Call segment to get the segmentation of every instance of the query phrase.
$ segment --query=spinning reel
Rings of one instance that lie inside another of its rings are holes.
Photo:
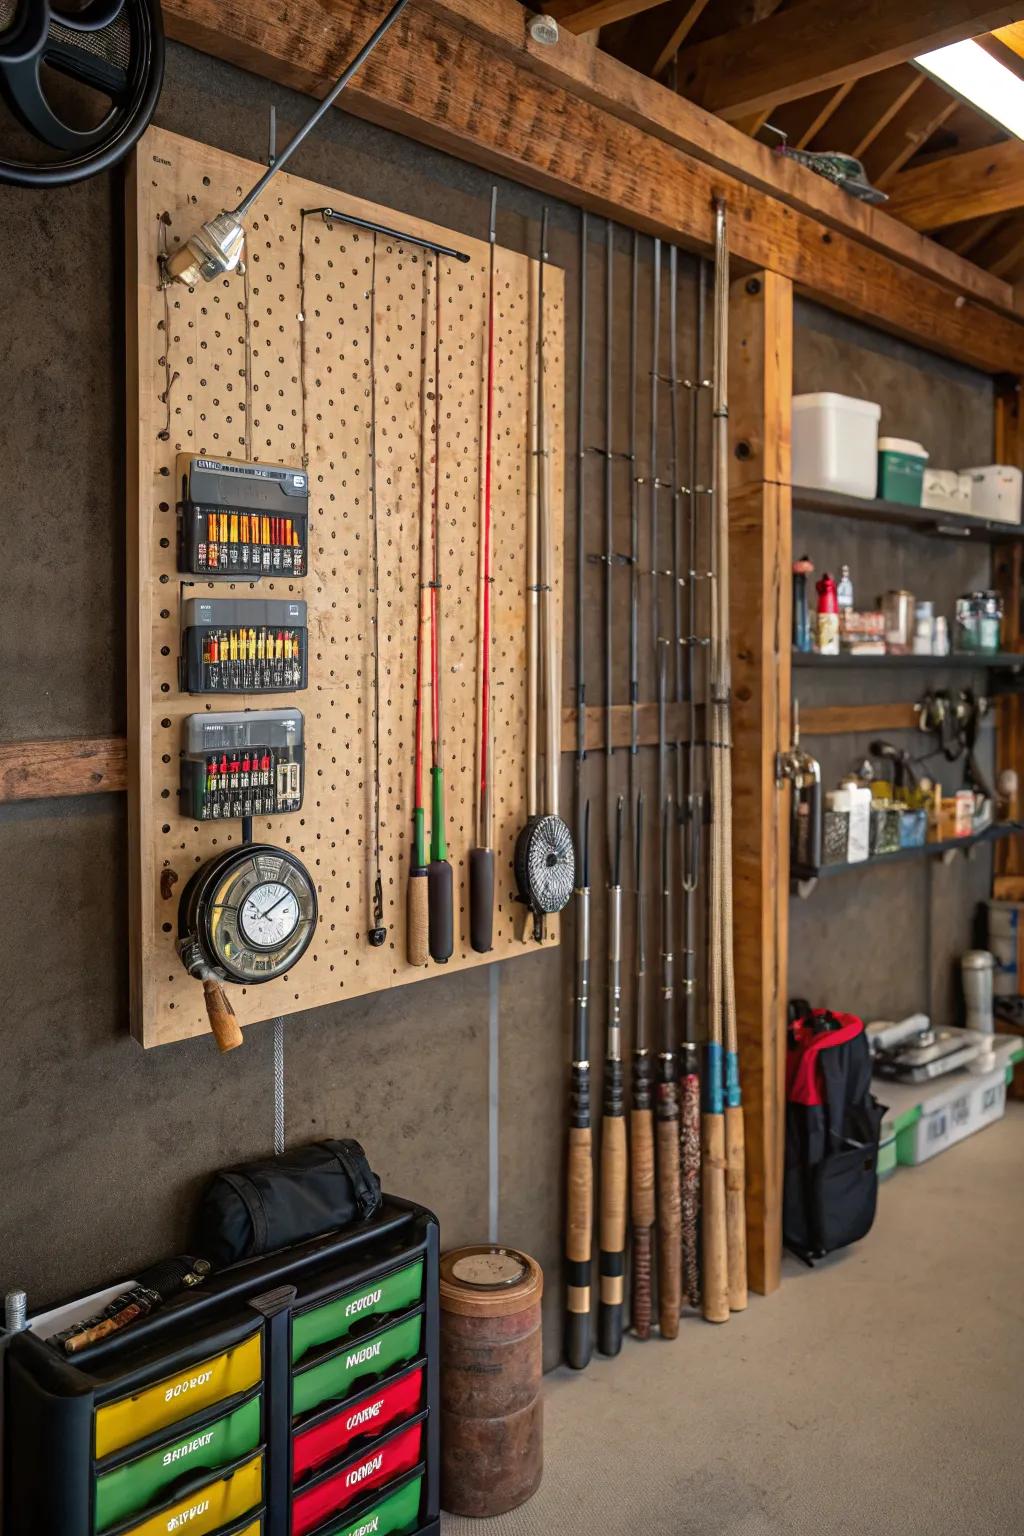
[[[0,0],[0,93],[13,114],[30,134],[55,153],[57,158],[36,162],[0,157],[0,183],[32,188],[69,185],[115,166],[130,151],[151,120],[161,90],[164,66],[164,39],[159,0],[86,0],[77,6],[52,0]],[[81,114],[83,94],[108,103],[101,120],[92,126],[75,126],[74,117]],[[71,82],[67,100],[57,81],[47,77],[47,70]]]

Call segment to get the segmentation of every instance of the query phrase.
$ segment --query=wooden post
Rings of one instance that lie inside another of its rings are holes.
[[[768,1294],[781,1284],[784,1093],[789,880],[789,800],[776,783],[776,753],[790,744],[791,694],[791,511],[792,283],[773,272],[761,272],[737,280],[731,288],[729,357],[731,586],[734,747],[733,861],[736,943],[735,962],[747,1154],[747,1225],[750,1286]]]
[[[1024,651],[1021,607],[1024,588],[1024,565],[1020,542],[996,544],[993,550],[993,584],[1001,593],[1004,605],[1003,650]],[[1024,408],[1022,404],[1022,379],[1011,375],[997,382],[995,429],[995,463],[1024,467]],[[1020,695],[1012,694],[997,699],[996,776],[1006,769],[1015,769],[1020,781],[1024,782],[1024,702]],[[1011,838],[997,846],[995,853],[993,893],[996,899],[1019,900],[1024,896],[1024,847],[1021,839]]]

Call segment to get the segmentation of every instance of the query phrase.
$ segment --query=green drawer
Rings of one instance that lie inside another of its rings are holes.
[[[378,1502],[364,1511],[359,1518],[338,1528],[331,1528],[329,1536],[402,1536],[415,1530],[419,1522],[423,1479],[423,1472],[418,1472],[405,1483],[387,1494]]]
[[[375,1279],[346,1292],[339,1297],[294,1316],[292,1327],[292,1361],[295,1365],[314,1348],[333,1341],[344,1339],[356,1325],[366,1320],[406,1311],[421,1300],[423,1277],[423,1258],[419,1259],[398,1271]]]
[[[240,1460],[259,1445],[261,1437],[261,1398],[257,1395],[222,1417],[211,1420],[143,1455],[136,1457],[109,1471],[97,1473],[95,1486],[94,1531],[100,1533],[159,1502],[171,1485],[198,1472],[214,1471]]]
[[[364,1378],[378,1376],[415,1358],[420,1353],[423,1319],[421,1312],[389,1327],[353,1341],[349,1348],[334,1352],[330,1356],[299,1371],[293,1376],[292,1399],[292,1417],[298,1417],[332,1400],[341,1400]]]

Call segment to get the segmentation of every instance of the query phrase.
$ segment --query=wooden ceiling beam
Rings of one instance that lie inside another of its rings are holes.
[[[910,60],[925,51],[984,33],[1015,20],[1014,4],[993,5],[990,0],[901,0],[863,0],[838,5],[836,0],[804,0],[746,29],[711,39],[683,50],[678,57],[678,89],[684,95],[729,120]]]
[[[957,109],[958,101],[934,81],[924,78],[917,90],[900,110],[893,115],[884,131],[876,138],[862,156],[869,179],[882,190],[888,190],[888,184],[943,122]]]
[[[1003,220],[992,236],[977,250],[976,259],[996,275],[1011,281],[1020,277],[1024,266],[1024,213]]]
[[[854,82],[850,81],[838,87],[819,92],[795,102],[787,103],[769,114],[768,121],[773,129],[784,134],[790,147],[799,150],[807,148],[817,133],[823,130],[853,88]]]
[[[663,0],[547,0],[541,8],[569,31],[579,34],[636,16],[661,4]]]
[[[754,0],[747,4],[718,0],[712,10],[708,11],[709,0],[666,0],[654,10],[613,31],[607,40],[612,54],[643,74],[660,78],[687,38],[704,15],[716,34],[746,26],[771,14],[778,8],[783,0]]]
[[[923,166],[903,170],[893,184],[889,211],[916,229],[925,230],[1008,211],[1024,204],[1024,144],[1015,137],[996,145],[934,160]]]
[[[923,82],[924,76],[913,66],[904,64],[873,74],[853,83],[850,92],[819,134],[808,146],[815,150],[833,150],[861,157],[893,118],[910,99]]]
[[[1024,374],[1024,325],[1010,307],[1010,288],[798,166],[787,162],[569,34],[556,50],[532,42],[526,35],[523,8],[512,0],[426,0],[409,9],[344,95],[343,109],[492,171],[691,248],[710,248],[713,197],[723,195],[734,211],[733,242],[738,266],[772,267],[820,301],[990,371],[1014,366]],[[271,0],[163,0],[171,37],[300,91],[318,96],[384,14],[385,0],[291,0],[286,10]]]
[[[949,230],[943,232],[942,239],[944,245],[957,254],[965,257],[974,252],[976,248],[982,245],[1002,221],[1002,215],[992,215],[985,219],[969,221],[960,227],[951,226]]]

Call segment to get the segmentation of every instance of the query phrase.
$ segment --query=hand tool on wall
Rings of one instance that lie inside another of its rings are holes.
[[[581,215],[580,266],[580,317],[577,392],[576,581],[575,597],[576,739],[574,787],[576,827],[576,971],[569,1118],[566,1261],[567,1308],[564,1346],[569,1366],[582,1370],[591,1358],[591,1277],[593,1226],[593,1162],[590,1097],[589,1028],[590,939],[589,836],[590,806],[584,797],[584,766],[586,759],[586,705],[584,631],[585,530],[585,396],[587,349],[587,298],[588,215]]]
[[[477,762],[477,810],[476,843],[469,857],[471,946],[475,952],[488,953],[493,946],[494,876],[491,704],[492,535],[493,434],[495,379],[495,280],[497,187],[492,190],[489,242],[489,260],[485,426],[479,584],[479,696]]]
[[[542,219],[537,308],[536,385],[533,396],[535,458],[534,493],[530,496],[528,550],[528,701],[527,705],[528,771],[528,822],[517,838],[514,861],[519,900],[533,913],[533,936],[538,942],[544,937],[544,916],[563,911],[575,887],[575,857],[572,833],[559,814],[560,704],[557,665],[558,644],[552,600],[553,560],[549,485],[550,463],[545,384],[545,270],[547,262],[548,213],[545,208]],[[544,803],[539,812],[539,714],[542,690],[545,739]]]
[[[373,853],[372,866],[372,919],[368,937],[372,947],[383,947],[388,932],[384,924],[383,889],[381,859],[381,777],[380,602],[380,558],[378,497],[376,377],[377,237],[374,233],[371,254],[371,277],[369,297],[369,471],[371,530],[371,577],[373,588],[373,678],[374,758],[372,792],[373,807],[372,816]]]
[[[447,963],[453,952],[453,876],[447,853],[446,807],[444,770],[442,670],[443,664],[440,504],[441,488],[441,393],[442,301],[441,267],[439,263],[435,270],[434,448],[431,545],[433,562],[430,592],[431,712],[431,860],[428,868],[429,948],[432,959],[438,963]]]
[[[421,328],[419,566],[416,666],[413,821],[407,901],[407,961],[412,966],[425,966],[430,958],[429,937],[429,873],[427,856],[423,761],[425,684],[428,662],[432,563],[431,546],[432,523],[428,513],[428,471],[431,459],[431,438],[427,405],[430,388],[430,342],[431,294],[428,276],[432,272],[436,284],[439,259],[436,254],[433,263],[424,266]]]
[[[410,0],[398,0],[289,143],[274,159],[266,171],[232,211],[225,210],[204,224],[177,250],[163,262],[165,278],[192,286],[203,280],[210,281],[238,268],[244,252],[245,240],[244,218],[271,180],[284,166],[313,129],[325,115],[407,6]]]
[[[622,1342],[627,1207],[627,1151],[622,1054],[622,898],[621,867],[623,840],[624,800],[620,795],[616,805],[609,874],[608,989],[606,1047],[604,1070],[601,1169],[600,1299],[598,1325],[598,1347],[604,1355],[618,1355]]]
[[[633,1330],[639,1339],[649,1339],[652,1319],[653,1263],[652,1234],[656,1215],[654,1138],[652,1104],[653,1068],[648,1040],[646,952],[646,906],[644,840],[644,794],[640,790],[635,813],[635,1023],[633,1069],[633,1091],[630,1132],[632,1282],[631,1293]]]

